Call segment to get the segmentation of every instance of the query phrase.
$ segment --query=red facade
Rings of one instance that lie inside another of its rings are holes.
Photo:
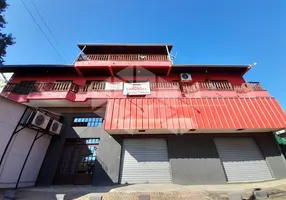
[[[82,51],[74,65],[64,66],[47,65],[37,66],[4,66],[0,72],[14,72],[13,78],[3,91],[2,95],[19,102],[40,107],[98,107],[107,105],[104,120],[106,130],[173,130],[195,132],[207,130],[211,131],[270,131],[285,128],[286,124],[285,114],[276,99],[270,96],[269,92],[262,87],[259,82],[246,82],[242,76],[250,69],[250,65],[174,65],[170,58],[171,45],[78,45]],[[136,96],[124,95],[122,90],[107,91],[104,84],[113,82],[150,82],[150,94]],[[182,82],[180,76],[181,72],[191,74],[191,80],[187,82]],[[21,83],[33,81],[28,86]]]
[[[108,104],[106,116],[105,129],[113,129],[117,130],[126,129],[135,129],[139,130],[146,129],[174,129],[178,130],[193,129],[204,129],[208,130],[215,129],[267,129],[284,127],[286,123],[286,117],[284,112],[278,102],[273,98],[161,98],[127,98],[125,99],[110,99]]]

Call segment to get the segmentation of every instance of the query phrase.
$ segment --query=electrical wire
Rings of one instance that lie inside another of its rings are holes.
[[[41,27],[37,22],[36,20],[28,8],[23,0],[20,1],[23,3],[23,4],[25,8],[32,18],[33,20],[41,31],[50,44],[61,59],[65,62],[66,62],[62,56],[60,54],[56,48],[45,33],[44,31]]]
[[[58,46],[65,57],[66,59],[67,57],[67,56],[63,49],[61,47],[58,41],[54,35],[51,30],[48,26],[46,22],[40,13],[38,9],[33,0],[31,0],[33,6],[40,17],[42,21],[51,35]]]

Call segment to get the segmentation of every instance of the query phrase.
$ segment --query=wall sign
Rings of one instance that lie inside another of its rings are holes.
[[[109,83],[111,82],[106,82],[105,85],[105,90],[122,90],[123,88],[123,82],[115,82]]]
[[[124,87],[123,92],[124,95],[146,95],[151,93],[150,88],[150,82],[142,82],[140,83],[124,83]]]

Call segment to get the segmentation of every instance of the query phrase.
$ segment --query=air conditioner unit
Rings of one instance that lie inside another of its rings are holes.
[[[51,126],[50,125],[50,130],[49,131],[56,134],[60,134],[62,127],[62,123],[59,122],[55,120],[53,120]]]
[[[147,58],[147,56],[145,55],[140,55],[139,58],[141,60],[146,60]]]
[[[42,112],[38,111],[37,111],[33,119],[31,124],[42,129],[46,129],[49,122],[50,121],[50,117],[46,115],[45,116]]]
[[[180,76],[181,81],[184,82],[192,81],[192,78],[190,73],[181,73]]]

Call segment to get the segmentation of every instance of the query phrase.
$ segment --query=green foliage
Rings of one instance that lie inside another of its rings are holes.
[[[7,25],[6,19],[5,21],[3,13],[6,11],[7,6],[9,6],[6,2],[6,0],[0,0],[0,64],[1,66],[4,62],[4,58],[6,54],[6,48],[9,46],[14,44],[15,43],[12,34],[7,34],[3,33],[3,28],[4,30],[6,23]]]

